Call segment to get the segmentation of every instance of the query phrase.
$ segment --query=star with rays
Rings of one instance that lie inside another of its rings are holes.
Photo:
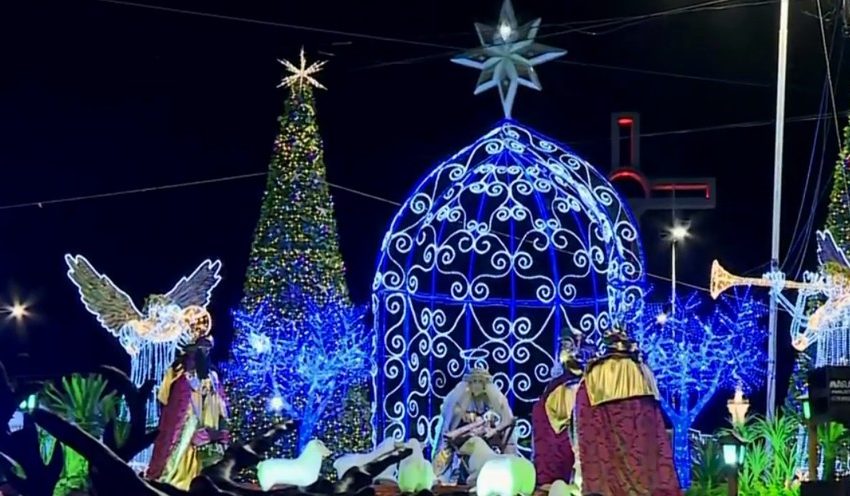
[[[283,78],[277,88],[285,86],[291,88],[293,87],[302,88],[304,84],[321,89],[328,89],[317,81],[313,76],[319,72],[327,61],[315,62],[308,66],[307,65],[303,47],[300,52],[300,68],[286,59],[279,59],[278,62],[285,66],[286,70],[291,74]]]
[[[452,62],[482,71],[475,90],[476,95],[494,87],[498,88],[505,116],[510,119],[513,104],[519,84],[538,91],[543,88],[533,67],[565,55],[567,51],[536,43],[535,41],[541,22],[539,18],[519,27],[510,0],[504,0],[497,27],[478,23],[474,24],[482,47],[472,50],[452,59]]]

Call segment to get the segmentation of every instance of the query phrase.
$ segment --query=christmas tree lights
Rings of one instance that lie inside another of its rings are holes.
[[[236,335],[232,358],[227,367],[226,386],[231,409],[231,428],[237,442],[246,441],[263,432],[284,413],[284,399],[297,406],[312,399],[304,397],[293,399],[287,381],[281,380],[274,368],[276,382],[267,384],[261,393],[254,381],[253,367],[279,367],[278,363],[264,363],[257,357],[267,355],[285,361],[274,347],[278,339],[292,343],[307,336],[316,309],[327,309],[329,304],[341,312],[350,307],[330,194],[325,178],[322,143],[316,118],[312,78],[316,71],[303,64],[293,74],[299,77],[285,79],[285,84],[290,90],[275,143],[259,220],[251,250],[242,301],[236,313]],[[329,403],[315,429],[315,433],[335,454],[368,450],[371,445],[370,425],[371,413],[366,380],[346,391],[337,388],[332,396],[322,398]],[[304,437],[294,428],[269,455],[291,457],[297,456],[298,438]],[[269,330],[281,331],[281,337],[264,331]]]
[[[350,387],[361,384],[369,377],[374,365],[372,361],[374,337],[364,324],[365,308],[352,306],[343,298],[331,296],[325,297],[326,303],[320,305],[312,296],[307,296],[298,288],[290,288],[284,299],[305,302],[306,318],[296,320],[275,318],[270,304],[265,300],[252,314],[240,309],[234,312],[234,326],[242,331],[233,346],[233,352],[240,371],[237,375],[239,388],[242,393],[265,401],[267,415],[298,420],[297,448],[299,453],[317,432],[317,427],[327,411],[334,410],[334,403],[345,397]],[[325,423],[325,431],[331,434],[330,442],[334,441],[333,434],[344,430],[339,408]],[[369,436],[368,427],[364,425],[359,435]]]
[[[761,386],[764,382],[767,334],[762,322],[767,308],[762,304],[749,298],[749,291],[737,290],[724,296],[712,308],[706,297],[694,293],[682,301],[677,301],[675,316],[664,313],[669,304],[647,304],[644,315],[645,323],[634,332],[647,363],[656,375],[662,406],[674,426],[674,456],[679,477],[684,488],[690,483],[691,455],[688,432],[695,419],[718,391],[735,389],[738,385],[747,393]]]

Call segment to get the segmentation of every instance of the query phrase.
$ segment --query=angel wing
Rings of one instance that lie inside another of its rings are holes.
[[[121,290],[106,276],[98,273],[86,258],[80,255],[73,256],[67,253],[65,260],[69,268],[67,275],[78,289],[82,301],[89,312],[96,316],[99,323],[111,333],[117,336],[124,325],[133,320],[143,320],[143,316],[126,293]]]
[[[205,259],[191,275],[182,278],[177,283],[166,295],[170,302],[184,308],[191,306],[195,306],[206,307],[210,302],[212,290],[218,285],[221,280],[219,273],[222,264],[218,260],[214,262]]]
[[[818,256],[820,264],[823,265],[830,262],[836,263],[845,268],[850,268],[850,263],[842,250],[837,245],[830,231],[829,230],[817,231],[818,252]]]

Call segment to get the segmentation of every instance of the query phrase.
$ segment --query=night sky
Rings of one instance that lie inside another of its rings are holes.
[[[141,305],[145,295],[166,291],[205,258],[222,258],[224,280],[212,299],[219,358],[224,358],[231,329],[227,310],[238,302],[265,180],[261,177],[90,200],[49,203],[53,200],[265,172],[286,92],[275,88],[283,72],[276,58],[295,59],[302,44],[310,57],[330,60],[319,78],[330,90],[316,93],[330,183],[399,202],[428,170],[490,129],[502,116],[496,92],[472,96],[477,72],[449,63],[453,49],[477,46],[472,22],[494,23],[501,0],[357,1],[160,1],[172,8],[243,18],[239,20],[154,10],[101,0],[10,0],[0,5],[0,233],[0,297],[32,299],[36,320],[0,329],[0,354],[17,373],[36,374],[89,368],[98,363],[127,364],[123,351],[84,309],[65,275],[64,253],[82,253]],[[710,261],[716,257],[736,273],[768,263],[770,237],[778,2],[749,1],[515,0],[520,22],[543,17],[542,42],[569,50],[565,58],[539,68],[543,93],[520,89],[514,114],[519,121],[568,144],[603,171],[610,166],[609,118],[614,111],[642,113],[642,168],[651,176],[716,176],[719,204],[715,211],[683,212],[696,236],[680,254],[680,281],[707,286]],[[826,117],[815,142],[816,119],[787,124],[782,250],[787,254],[799,212],[808,220],[814,188],[826,188],[837,150],[834,121]],[[357,302],[367,302],[380,242],[397,207],[334,187],[333,194],[350,290]],[[819,115],[825,76],[823,48],[813,1],[792,2],[787,117]],[[642,227],[649,272],[669,277],[669,250],[658,234],[671,218],[668,212],[644,216]],[[635,25],[611,24],[591,33],[576,31],[576,21],[639,15],[699,4],[719,9],[649,18]],[[840,110],[846,109],[840,26],[825,24]],[[791,371],[786,322],[780,333],[781,367]],[[819,197],[814,226],[822,226],[825,197]],[[276,23],[347,32],[339,34],[283,27]],[[808,239],[807,269],[814,267],[813,239]],[[801,198],[814,149],[808,198]],[[29,362],[9,359],[23,349],[33,356]],[[701,129],[739,123],[755,124],[718,130]],[[44,205],[9,208],[42,200]]]

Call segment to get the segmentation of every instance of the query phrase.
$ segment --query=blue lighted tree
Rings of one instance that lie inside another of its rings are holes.
[[[326,432],[333,436],[340,435],[339,423],[344,423],[344,405],[334,404],[347,395],[349,388],[361,384],[370,377],[373,366],[374,335],[364,324],[365,308],[351,305],[345,298],[333,295],[319,299],[307,295],[298,288],[290,288],[287,296],[305,302],[305,317],[296,319],[278,316],[268,301],[263,301],[253,313],[240,309],[234,311],[234,325],[242,330],[233,345],[234,362],[239,368],[239,385],[246,396],[264,398],[268,413],[299,421],[297,444],[299,453],[311,438]],[[346,425],[347,429],[358,428],[358,437],[368,435],[369,425],[358,426]],[[337,425],[323,425],[329,422]]]
[[[688,433],[696,418],[718,391],[740,386],[746,392],[751,392],[762,385],[765,375],[767,335],[762,323],[766,310],[764,305],[751,299],[748,291],[731,291],[715,303],[708,301],[708,297],[694,292],[684,300],[677,300],[675,315],[668,314],[669,303],[646,305],[644,327],[635,336],[645,354],[647,363],[656,375],[662,407],[674,425],[674,454],[678,474],[683,487],[689,486],[691,461]]]

